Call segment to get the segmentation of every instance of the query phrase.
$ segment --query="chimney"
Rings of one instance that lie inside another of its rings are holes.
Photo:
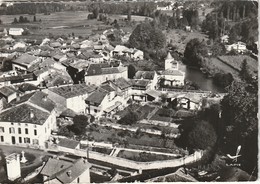
[[[16,102],[19,102],[20,100],[20,94],[18,93],[16,98]]]
[[[45,95],[42,100],[45,101],[47,101],[47,96]]]
[[[69,177],[71,177],[71,170],[67,171],[68,178]]]
[[[30,113],[30,117],[31,119],[34,118],[34,114],[31,109]]]

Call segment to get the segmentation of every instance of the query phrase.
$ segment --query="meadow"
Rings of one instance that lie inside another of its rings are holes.
[[[24,14],[22,15],[1,15],[1,19],[3,23],[0,28],[8,28],[15,27],[28,28],[31,34],[30,38],[31,37],[45,37],[50,34],[55,35],[66,35],[74,33],[76,37],[77,36],[87,37],[97,32],[101,32],[112,27],[111,25],[107,25],[104,23],[95,19],[90,20],[87,18],[90,12],[84,11],[66,11],[62,12],[51,13],[50,15],[36,14],[36,22],[33,21],[34,17],[33,15]],[[26,23],[22,23],[12,24],[12,23],[16,17],[18,21],[20,16],[26,17],[30,22]],[[126,15],[109,15],[109,18],[113,20],[116,19],[122,21],[126,19]],[[146,17],[140,16],[132,16],[132,21],[139,22],[144,21]],[[125,26],[121,28],[126,31],[133,31],[133,27]]]

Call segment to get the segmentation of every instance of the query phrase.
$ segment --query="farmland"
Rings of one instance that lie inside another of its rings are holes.
[[[28,28],[30,32],[33,37],[45,37],[50,34],[57,35],[66,35],[74,33],[76,37],[77,36],[87,37],[94,33],[103,31],[112,27],[111,25],[107,25],[104,23],[95,19],[90,20],[87,18],[90,12],[82,11],[76,11],[78,12],[70,11],[66,11],[64,12],[60,12],[52,13],[49,15],[40,14],[36,14],[36,22],[33,21],[34,16],[26,14],[20,15],[1,15],[1,19],[3,23],[0,28],[4,28],[17,27]],[[31,22],[27,23],[22,23],[12,24],[12,23],[16,17],[18,21],[20,16],[26,17]],[[108,15],[113,21],[114,19],[121,20],[119,23],[123,21],[126,17],[125,15]],[[136,22],[144,21],[146,17],[140,16],[132,16],[132,20]],[[133,30],[133,28],[129,26],[123,26],[122,29],[129,32]]]

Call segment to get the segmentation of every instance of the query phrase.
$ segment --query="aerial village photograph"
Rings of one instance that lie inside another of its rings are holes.
[[[176,182],[222,182],[247,181],[256,182],[258,178],[258,18],[258,1],[249,0],[92,0],[0,0],[0,183],[7,184],[133,183]]]

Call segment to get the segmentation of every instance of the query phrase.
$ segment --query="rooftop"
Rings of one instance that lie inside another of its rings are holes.
[[[97,89],[99,90],[94,91],[93,93],[89,95],[85,101],[97,104],[98,105],[100,105],[104,98],[107,94],[108,93],[103,90]]]
[[[49,88],[49,90],[57,94],[66,98],[70,98],[81,95],[87,94],[93,92],[96,88],[97,87],[93,85],[79,84],[73,84],[75,85],[63,86],[59,87]]]
[[[83,173],[92,166],[84,159],[82,158],[80,159],[79,159],[71,165],[71,166],[64,170],[64,172],[60,172],[56,177],[57,179],[63,183],[70,183],[76,179],[79,176]],[[71,174],[68,174],[69,173]]]
[[[30,55],[26,53],[22,55],[13,61],[11,62],[24,65],[27,66],[29,66],[31,64],[33,64],[31,63],[37,59],[38,58],[32,55]]]
[[[184,76],[184,75],[181,71],[177,70],[165,70],[160,72],[162,76],[163,75],[169,75],[180,76]]]
[[[64,147],[68,148],[75,149],[80,143],[81,142],[70,139],[63,138],[59,138],[58,146]]]
[[[47,97],[48,95],[40,91],[35,92],[26,94],[25,95],[20,97],[20,100],[15,99],[12,101],[10,103],[11,106],[16,106],[18,105],[26,102],[26,103],[31,105],[32,103],[35,106],[37,106],[43,110],[49,112],[51,112],[55,107],[55,103],[52,101]]]
[[[25,103],[22,104],[5,110],[0,114],[0,121],[3,122],[12,122],[29,123],[34,124],[43,125],[49,117],[50,114],[45,111],[41,110],[40,109],[35,107],[32,105]]]
[[[7,97],[15,93],[18,93],[16,92],[18,91],[13,88],[9,86],[3,86],[5,87],[1,87],[0,90],[0,95],[2,95],[6,97]]]
[[[134,77],[136,79],[147,79],[152,80],[154,78],[155,72],[153,71],[137,71]]]
[[[131,87],[130,81],[129,83],[126,79],[122,78],[119,78],[114,81],[111,82],[113,83],[118,87],[121,89],[125,89],[129,87]]]
[[[51,179],[53,179],[54,178],[56,174],[72,165],[72,163],[70,162],[58,159],[49,158],[49,160],[48,160],[43,168],[40,173],[41,174],[45,176],[47,176]]]

